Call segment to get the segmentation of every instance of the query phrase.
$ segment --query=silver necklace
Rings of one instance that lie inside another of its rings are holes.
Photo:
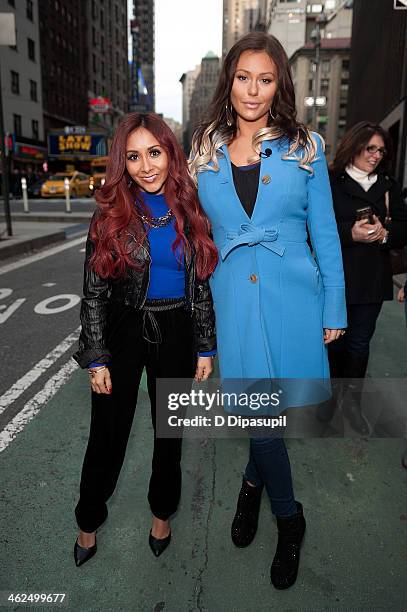
[[[140,216],[144,224],[149,226],[151,228],[155,228],[164,227],[169,224],[173,216],[173,212],[170,208],[165,215],[158,217],[149,217],[145,215],[141,214]]]

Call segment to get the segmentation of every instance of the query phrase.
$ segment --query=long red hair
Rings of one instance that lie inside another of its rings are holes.
[[[188,172],[187,161],[182,149],[171,130],[158,115],[151,113],[130,113],[122,120],[115,133],[109,155],[106,171],[106,179],[104,185],[94,194],[100,211],[91,225],[90,237],[96,248],[90,260],[90,267],[103,278],[118,278],[124,276],[128,267],[138,267],[136,261],[128,251],[129,236],[127,231],[131,226],[131,233],[135,240],[134,249],[141,249],[145,238],[146,232],[140,217],[140,212],[146,214],[150,212],[143,201],[142,192],[130,176],[126,168],[126,146],[129,135],[138,128],[142,127],[151,132],[167,153],[169,164],[168,174],[165,184],[165,198],[175,217],[176,240],[172,246],[174,253],[180,246],[185,252],[191,248],[186,237],[186,230],[196,255],[196,271],[198,278],[203,279],[208,277],[216,267],[218,256],[217,250],[210,236],[210,225],[198,200],[196,188]]]

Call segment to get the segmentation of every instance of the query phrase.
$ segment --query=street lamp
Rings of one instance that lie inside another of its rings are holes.
[[[318,128],[317,121],[317,107],[323,105],[316,102],[322,97],[319,94],[319,70],[320,62],[321,36],[321,27],[325,26],[328,21],[328,19],[324,12],[322,12],[316,17],[315,26],[310,35],[310,40],[315,44],[315,57],[313,61],[315,66],[314,89],[314,103],[312,106],[313,110],[312,117],[312,123],[315,130]]]

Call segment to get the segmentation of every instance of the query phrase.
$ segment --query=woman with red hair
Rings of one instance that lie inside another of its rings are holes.
[[[169,517],[176,511],[181,491],[181,438],[156,438],[156,378],[183,378],[205,380],[212,370],[212,357],[215,353],[215,323],[211,296],[207,279],[217,264],[217,250],[209,236],[209,223],[200,206],[194,185],[188,173],[186,158],[174,135],[158,115],[133,113],[126,116],[117,129],[110,152],[105,183],[96,194],[98,208],[91,222],[87,243],[84,276],[84,295],[81,308],[82,329],[78,351],[74,357],[81,367],[88,368],[92,393],[92,408],[90,434],[82,471],[79,500],[75,512],[80,532],[74,548],[75,563],[79,567],[96,553],[96,531],[107,517],[107,501],[114,491],[123,461],[134,414],[142,371],[146,369],[154,437],[154,448],[148,498],[154,518],[148,544],[157,558],[169,544],[171,536]]]

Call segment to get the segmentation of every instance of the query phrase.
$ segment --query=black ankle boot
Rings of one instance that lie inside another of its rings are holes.
[[[361,408],[361,392],[352,392],[350,388],[348,388],[348,393],[345,395],[343,403],[343,414],[348,420],[353,430],[354,430],[362,436],[366,436],[370,435],[371,431],[369,423],[363,414]]]
[[[347,351],[344,372],[344,379],[361,379],[359,380],[344,380],[344,387],[345,385],[343,400],[343,414],[348,420],[353,429],[362,436],[370,435],[371,431],[369,423],[363,414],[361,408],[363,384],[363,380],[366,374],[368,362],[368,356],[363,357]]]
[[[278,541],[277,548],[270,571],[271,582],[276,589],[284,589],[288,588],[294,584],[297,577],[300,555],[300,547],[305,532],[306,524],[303,514],[303,509],[301,503],[296,502],[298,512],[292,516],[285,518],[277,517],[278,535]]]
[[[236,513],[232,523],[231,532],[231,537],[234,544],[238,547],[242,548],[248,546],[253,540],[257,530],[260,505],[263,486],[255,487],[249,485],[243,477],[242,485],[238,499]]]

